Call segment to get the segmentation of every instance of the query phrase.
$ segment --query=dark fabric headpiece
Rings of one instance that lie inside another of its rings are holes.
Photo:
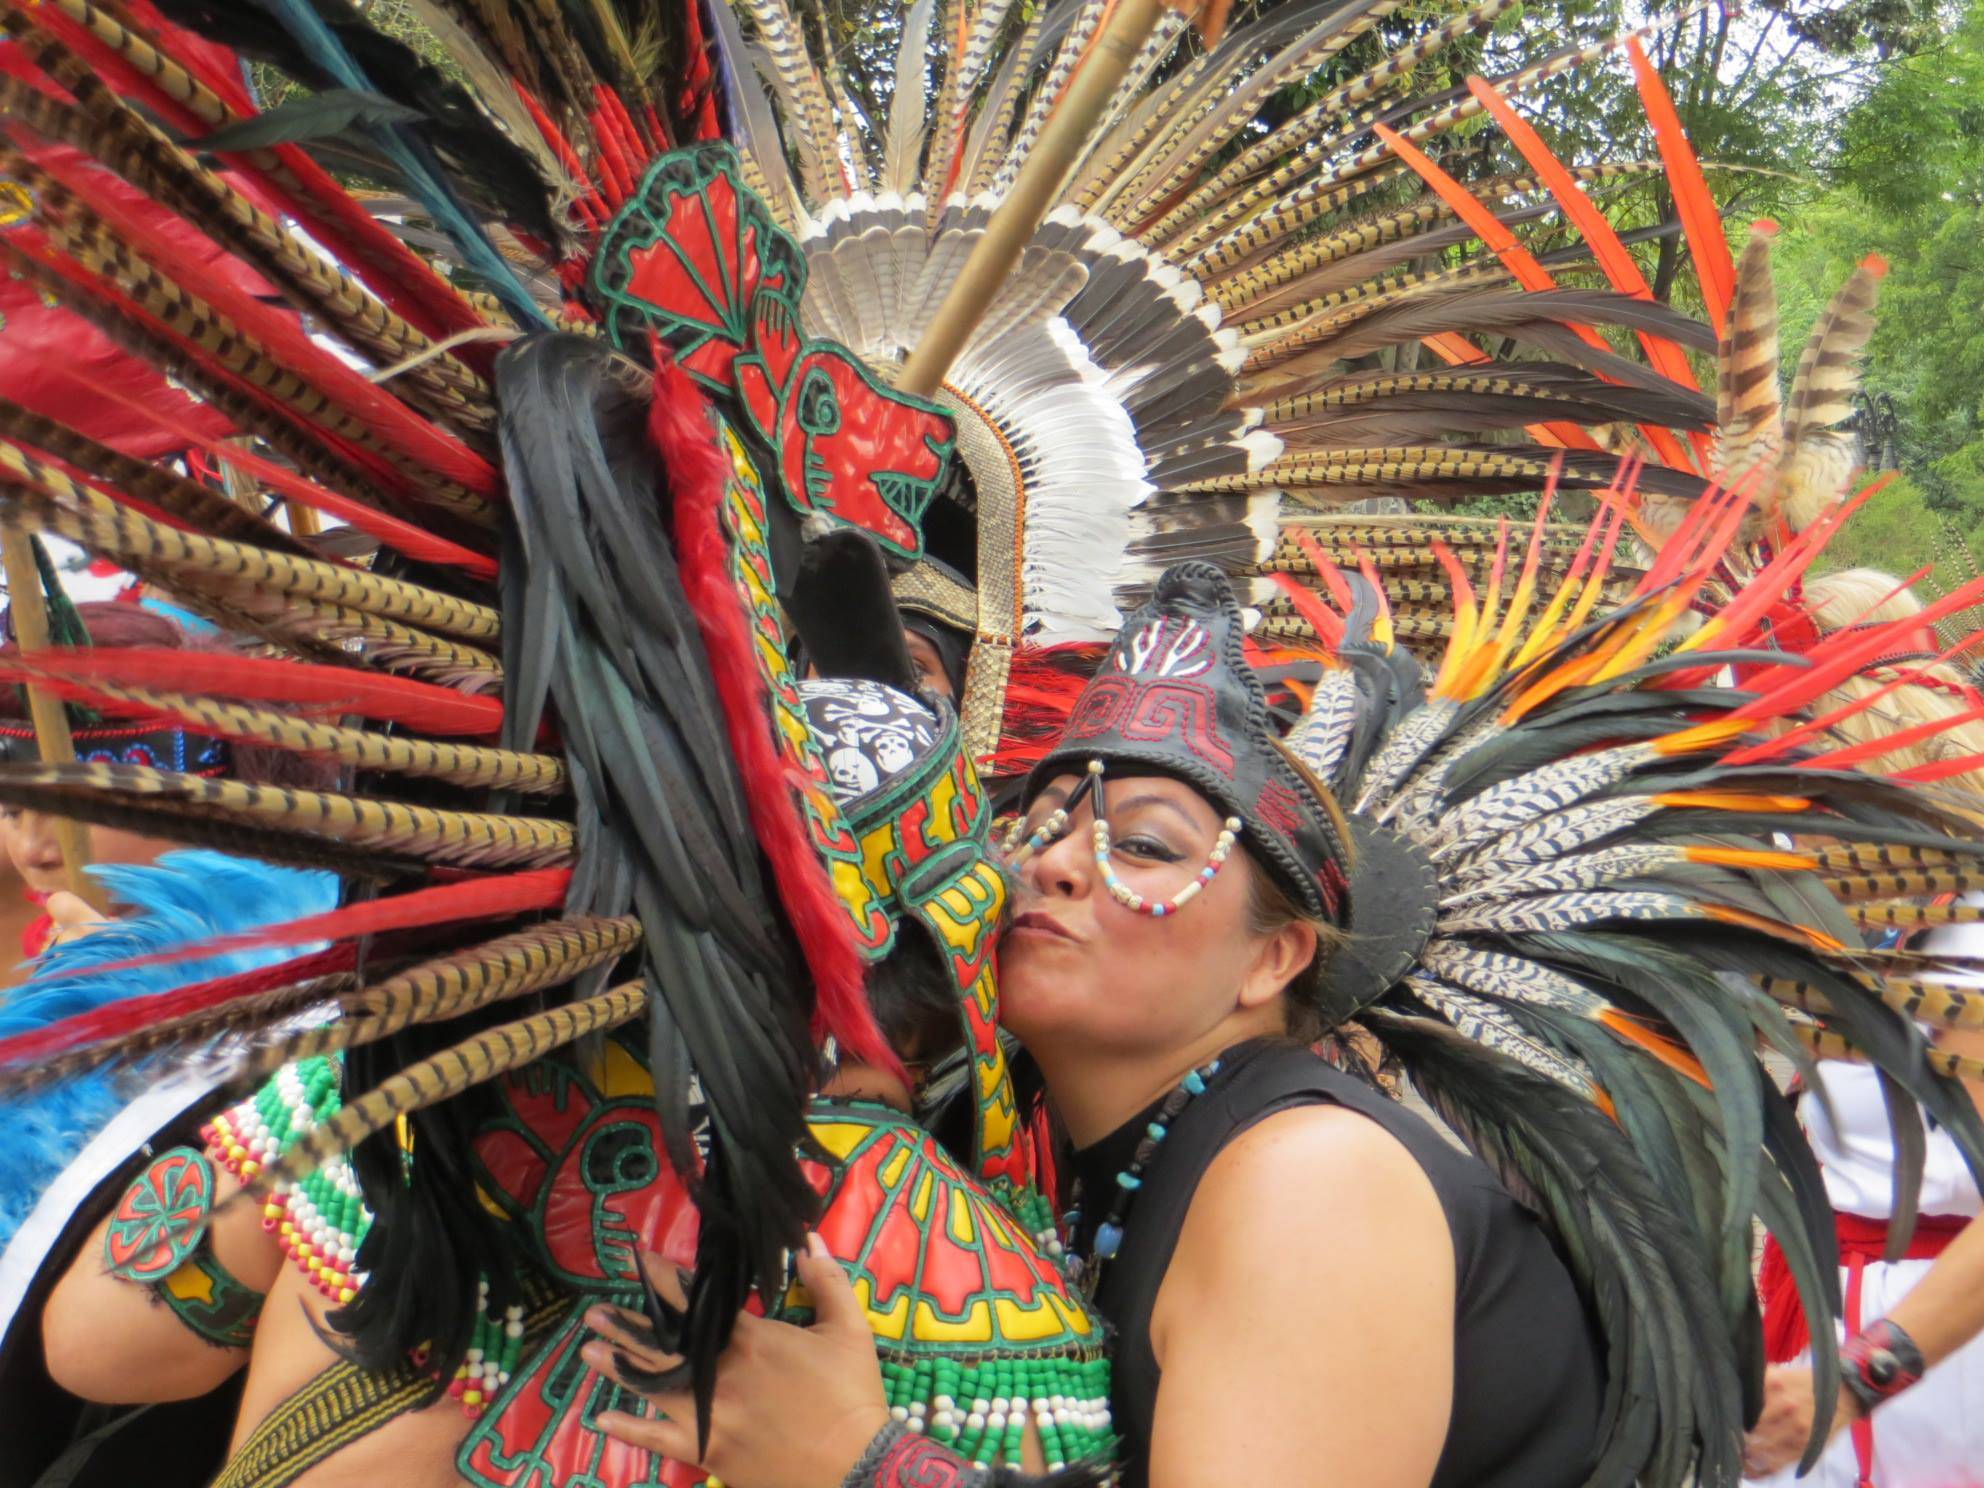
[[[1240,839],[1306,911],[1336,925],[1347,918],[1346,852],[1331,812],[1275,746],[1276,733],[1263,692],[1243,654],[1244,620],[1224,574],[1211,564],[1180,563],[1162,574],[1151,601],[1126,621],[1108,655],[1081,696],[1059,741],[1028,779],[1029,800],[1057,775],[1083,773],[1096,758],[1113,772],[1154,771],[1182,779],[1244,825]]]

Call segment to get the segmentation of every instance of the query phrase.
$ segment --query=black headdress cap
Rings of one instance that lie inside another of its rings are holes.
[[[1079,699],[1057,744],[1029,776],[1029,800],[1058,775],[1085,772],[1094,759],[1114,773],[1161,773],[1181,779],[1243,825],[1239,839],[1305,911],[1332,924],[1344,924],[1349,911],[1347,866],[1353,854],[1341,814],[1321,784],[1297,769],[1279,747],[1262,686],[1244,657],[1244,620],[1225,575],[1213,565],[1190,561],[1163,573],[1149,602],[1125,622],[1111,650]]]
[[[918,690],[916,669],[909,655],[890,587],[890,575],[879,547],[861,532],[843,529],[823,533],[805,542],[785,606],[806,656],[824,677],[865,679],[914,695]]]

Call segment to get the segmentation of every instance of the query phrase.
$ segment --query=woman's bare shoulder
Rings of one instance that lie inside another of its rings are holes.
[[[1234,1139],[1212,1163],[1191,1200],[1185,1223],[1162,1284],[1151,1324],[1154,1352],[1167,1372],[1179,1353],[1209,1346],[1202,1323],[1219,1329],[1237,1325],[1258,1349],[1280,1338],[1292,1348],[1334,1319],[1367,1317],[1425,1338],[1428,1368],[1450,1334],[1455,1264],[1452,1238],[1439,1197],[1424,1170],[1403,1144],[1375,1122],[1343,1108],[1319,1104],[1274,1114]]]
[[[1341,1106],[1315,1103],[1269,1115],[1233,1139],[1211,1163],[1192,1201],[1180,1250],[1195,1228],[1205,1231],[1222,1267],[1285,1242],[1285,1234],[1324,1224],[1340,1241],[1361,1235],[1380,1245],[1414,1237],[1429,1241],[1446,1238],[1446,1216],[1429,1177],[1407,1147],[1377,1122]]]

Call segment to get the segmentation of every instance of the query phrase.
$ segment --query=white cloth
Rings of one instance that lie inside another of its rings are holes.
[[[1818,1066],[1824,1101],[1815,1090],[1800,1101],[1801,1113],[1833,1208],[1842,1213],[1884,1219],[1892,1214],[1892,1140],[1877,1073],[1871,1066],[1826,1060]],[[1976,1216],[1980,1211],[1980,1193],[1953,1138],[1942,1126],[1932,1124],[1927,1133],[1927,1149],[1919,1206],[1922,1214]]]
[[[1972,1341],[1929,1371],[1916,1386],[1880,1406],[1873,1417],[1872,1479],[1877,1488],[1984,1488],[1984,1337]],[[1863,1270],[1861,1320],[1865,1323],[1890,1312],[1932,1266],[1931,1260],[1909,1260],[1893,1263],[1868,1263]],[[1808,1477],[1796,1478],[1794,1466],[1760,1481],[1769,1488],[1854,1488],[1859,1476],[1852,1433],[1843,1430],[1836,1436]],[[1808,1352],[1798,1362],[1810,1362]]]
[[[1976,1338],[1929,1371],[1916,1386],[1880,1406],[1874,1415],[1871,1478],[1877,1488],[1984,1488],[1984,1337]],[[1892,1213],[1892,1141],[1876,1074],[1869,1066],[1826,1061],[1819,1065],[1819,1077],[1832,1111],[1810,1095],[1802,1103],[1804,1120],[1835,1210],[1883,1219]],[[1926,1215],[1979,1215],[1981,1194],[1947,1131],[1931,1128],[1919,1210]],[[1935,1262],[1923,1259],[1863,1265],[1859,1319],[1862,1326],[1890,1312]],[[1840,1431],[1807,1477],[1795,1478],[1795,1467],[1760,1481],[1772,1488],[1856,1488],[1859,1467],[1851,1431]],[[1922,949],[1970,955],[1984,953],[1984,925],[1960,925],[1938,930],[1922,942]],[[1848,1277],[1843,1267],[1840,1284],[1844,1296]]]

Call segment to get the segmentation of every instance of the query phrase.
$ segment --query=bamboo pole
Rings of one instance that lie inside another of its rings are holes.
[[[1151,36],[1166,0],[1117,0],[1092,49],[1048,118],[1004,201],[1000,204],[920,340],[910,354],[896,383],[898,391],[925,398],[935,395],[974,327],[980,322],[1042,222],[1145,40]]]
[[[27,535],[12,522],[0,526],[0,566],[5,572],[15,641],[24,652],[46,649],[51,642],[40,576]],[[39,756],[44,763],[72,763],[76,758],[66,712],[60,699],[38,685],[26,685]],[[56,828],[70,891],[101,912],[105,908],[100,887],[85,873],[89,860],[89,840],[85,824],[72,818],[55,816]]]

